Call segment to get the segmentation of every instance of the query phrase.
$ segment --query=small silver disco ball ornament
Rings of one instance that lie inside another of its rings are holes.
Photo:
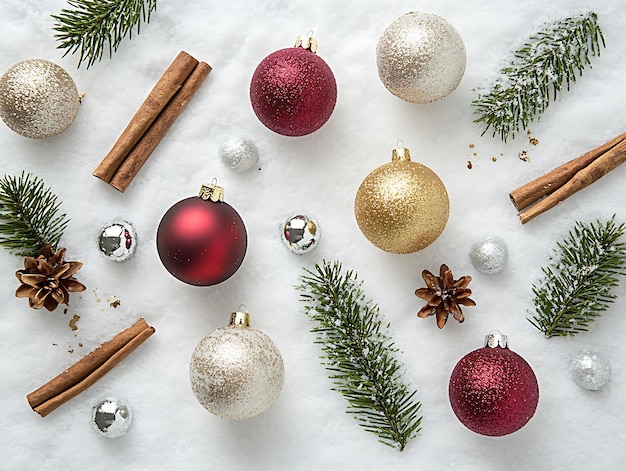
[[[119,220],[108,224],[101,229],[98,238],[98,243],[101,253],[108,259],[117,262],[123,262],[131,258],[134,254],[136,249],[137,239],[136,232],[132,224],[126,221]]]
[[[230,169],[238,173],[250,170],[258,162],[258,149],[252,140],[248,138],[232,138],[227,140],[220,146],[219,153],[222,162]]]
[[[92,423],[95,430],[104,437],[113,439],[124,436],[127,432],[132,422],[132,415],[130,409],[124,402],[114,398],[106,398],[98,401],[93,407],[92,414]]]
[[[300,255],[311,251],[317,247],[321,236],[320,228],[315,218],[310,215],[303,213],[299,213],[287,218],[281,226],[281,239],[291,252]]]
[[[505,266],[508,258],[508,249],[505,241],[498,237],[490,237],[472,245],[469,255],[472,264],[475,269],[481,273],[489,275],[495,274],[501,272]]]
[[[596,352],[586,351],[578,353],[571,361],[570,367],[571,369],[571,376],[575,383],[582,388],[593,391],[598,390],[605,386],[608,382],[611,374],[610,363],[604,356]]]

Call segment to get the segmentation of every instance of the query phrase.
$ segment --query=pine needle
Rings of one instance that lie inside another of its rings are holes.
[[[419,433],[422,417],[417,415],[422,404],[414,400],[417,391],[410,392],[401,381],[401,366],[394,357],[398,350],[383,329],[378,307],[366,302],[356,275],[351,270],[343,275],[341,263],[324,261],[322,266],[316,265],[314,271],[305,270],[306,274],[300,277],[302,283],[298,288],[307,313],[317,326],[310,330],[317,335],[315,342],[321,345],[325,365],[335,390],[340,392],[349,403],[347,412],[353,415],[364,429],[378,435],[379,441],[402,451],[409,440]]]
[[[547,337],[574,335],[580,332],[588,330],[588,324],[607,310],[616,297],[610,290],[619,283],[618,275],[626,275],[626,243],[619,240],[626,230],[626,225],[615,226],[614,217],[603,225],[600,221],[588,224],[576,222],[575,227],[564,241],[558,244],[551,259],[551,265],[542,269],[544,277],[537,286],[533,285],[535,315],[527,319]]]
[[[69,221],[65,214],[58,214],[60,203],[50,189],[45,187],[43,180],[28,173],[23,172],[19,177],[4,176],[0,183],[0,246],[5,248],[20,256],[36,256],[39,251],[45,244],[50,244],[55,249]]]
[[[67,50],[64,55],[80,51],[78,66],[85,61],[88,68],[96,62],[101,60],[104,51],[108,48],[110,58],[125,37],[132,39],[132,31],[136,28],[136,34],[140,33],[141,22],[149,23],[151,12],[156,10],[157,0],[68,0],[71,9],[62,9],[59,15],[51,15],[55,22],[53,30],[57,32],[54,37],[60,42],[58,48]]]
[[[589,12],[573,17],[564,19],[545,26],[542,30],[529,38],[529,42],[514,52],[514,59],[511,64],[500,71],[502,77],[498,79],[489,91],[479,91],[479,96],[471,103],[475,108],[475,114],[480,115],[474,122],[487,124],[483,134],[491,127],[494,135],[500,134],[501,139],[506,142],[507,138],[520,131],[520,125],[524,130],[534,118],[538,119],[548,106],[566,86],[568,91],[570,86],[583,71],[588,64],[591,68],[590,56],[600,56],[600,46],[605,46],[605,41],[595,12]]]

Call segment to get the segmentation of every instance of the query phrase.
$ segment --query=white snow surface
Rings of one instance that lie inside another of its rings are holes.
[[[75,123],[61,135],[45,140],[26,139],[0,125],[0,167],[2,174],[19,175],[24,169],[42,177],[58,196],[71,221],[61,243],[68,248],[67,259],[85,262],[77,276],[89,289],[72,297],[66,313],[29,310],[26,300],[13,298],[22,259],[0,250],[2,307],[0,317],[0,468],[10,470],[200,470],[552,470],[621,469],[624,458],[625,335],[626,281],[614,290],[618,300],[584,334],[548,340],[525,319],[532,307],[531,285],[537,282],[556,242],[564,238],[577,220],[626,220],[624,200],[625,165],[523,227],[507,195],[512,189],[626,131],[626,44],[623,33],[626,16],[623,0],[596,2],[577,0],[397,0],[317,0],[160,1],[150,23],[115,53],[90,68],[76,68],[77,56],[62,56],[53,37],[51,16],[68,5],[63,0],[3,0],[0,5],[0,70],[28,58],[43,58],[65,67],[85,95]],[[366,296],[378,303],[405,368],[405,379],[422,403],[423,429],[402,453],[381,444],[345,412],[347,402],[331,387],[295,285],[304,270],[323,260],[338,260],[359,273]],[[608,45],[568,92],[564,92],[529,129],[540,144],[533,146],[525,134],[504,144],[473,122],[471,103],[477,87],[490,82],[518,46],[543,23],[590,9],[596,10]],[[224,324],[242,302],[249,308],[254,326],[271,336],[284,356],[286,376],[283,392],[270,410],[248,421],[223,421],[205,411],[196,400],[189,385],[188,366],[192,350],[202,337]],[[372,246],[359,231],[353,215],[354,194],[368,172],[388,161],[399,138],[411,150],[412,158],[432,168],[444,181],[451,199],[450,219],[442,236],[428,248],[411,255],[389,255]],[[179,283],[160,265],[155,246],[156,227],[167,209],[215,177],[225,189],[225,199],[243,216],[249,234],[248,254],[236,275],[218,286],[199,288]],[[466,429],[453,415],[447,392],[450,373],[461,356],[483,345],[483,338],[493,328],[508,334],[511,348],[525,358],[535,370],[540,386],[540,402],[534,418],[520,431],[502,438],[485,438]],[[375,52],[377,39],[393,20],[411,10],[443,15],[461,33],[467,47],[467,68],[460,86],[449,97],[428,105],[408,104],[388,93],[377,76]],[[249,101],[249,82],[256,65],[270,52],[293,45],[296,36],[312,30],[319,43],[318,53],[334,71],[338,86],[338,102],[329,122],[309,137],[287,138],[269,131],[256,119]],[[167,66],[181,49],[214,67],[211,74],[124,195],[91,175]],[[43,419],[30,409],[24,397],[144,315],[157,333],[96,384]],[[421,270],[435,271],[446,262],[457,277],[470,274],[476,307],[463,308],[467,319],[462,325],[451,319],[443,330],[437,330],[434,320],[415,317],[423,302],[412,293],[422,285]],[[134,223],[140,240],[135,257],[122,265],[105,260],[96,249],[96,234],[105,223],[120,216]],[[90,428],[90,408],[103,395],[124,398],[133,410],[133,423],[127,435],[114,441],[101,437]],[[320,247],[304,256],[293,255],[281,243],[277,226],[289,215],[302,210],[315,215],[323,231]],[[594,348],[609,358],[613,370],[609,385],[597,392],[583,391],[569,378],[569,360],[584,348]],[[502,273],[488,277],[473,270],[468,254],[473,242],[494,235],[507,240],[510,261]],[[226,168],[218,156],[219,145],[229,137],[253,138],[260,151],[259,169],[237,174]],[[75,332],[68,325],[74,314],[80,316]],[[529,163],[517,158],[521,151],[528,152]]]

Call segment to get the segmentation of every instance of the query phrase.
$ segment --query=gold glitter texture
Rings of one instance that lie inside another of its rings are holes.
[[[49,61],[38,59],[30,59],[15,64],[0,77],[0,116],[7,126],[20,135],[31,138],[46,138],[59,134],[70,126],[74,120],[78,112],[80,101],[76,86],[70,75],[61,67]]]

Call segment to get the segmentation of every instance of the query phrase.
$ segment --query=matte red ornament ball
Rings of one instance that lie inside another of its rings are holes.
[[[337,88],[334,76],[328,64],[313,51],[300,47],[291,47],[276,51],[263,59],[254,72],[250,87],[250,97],[253,109],[260,121],[271,130],[284,136],[303,136],[314,132],[327,122],[336,106]]]
[[[165,268],[176,278],[191,285],[206,286],[218,284],[231,277],[238,269],[242,263],[247,249],[247,232],[242,219],[235,209],[223,201],[215,202],[195,196],[180,201],[174,205],[165,213],[158,227],[156,240],[158,254]]]
[[[456,365],[451,375],[449,386],[449,396],[452,409],[460,421],[468,428],[477,433],[488,436],[502,436],[513,433],[523,427],[533,416],[538,405],[539,391],[537,380],[532,368],[521,356],[507,348],[497,346],[480,348],[464,356]]]

